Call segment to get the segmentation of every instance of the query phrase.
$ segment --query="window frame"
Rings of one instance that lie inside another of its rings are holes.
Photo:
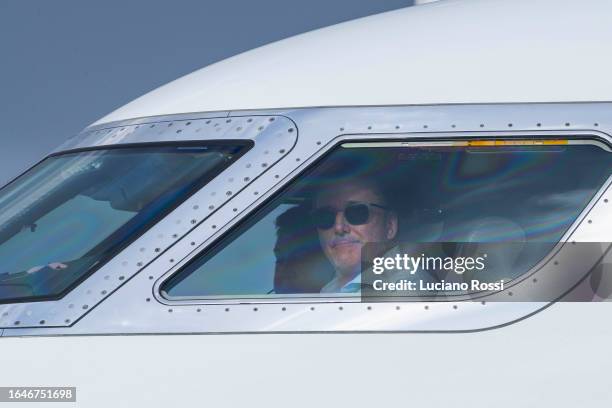
[[[229,220],[229,227],[209,242],[204,244],[202,250],[190,255],[184,265],[163,275],[154,285],[153,291],[158,301],[168,305],[225,305],[248,304],[257,305],[274,304],[363,303],[361,295],[338,293],[315,297],[311,294],[280,294],[252,295],[245,297],[231,295],[223,296],[169,297],[163,289],[165,285],[201,256],[210,256],[205,253],[213,252],[223,245],[228,237],[262,212],[266,206],[283,194],[299,179],[311,172],[337,149],[345,144],[365,145],[370,144],[389,144],[414,143],[425,146],[429,143],[490,140],[494,139],[513,140],[562,140],[582,141],[608,151],[612,155],[612,141],[593,131],[532,131],[518,130],[516,131],[467,132],[463,131],[427,133],[424,138],[418,134],[394,135],[382,134],[378,135],[368,134],[341,134],[334,138],[317,153],[309,157],[303,168],[299,168],[289,174],[282,180],[282,184],[267,192],[262,202],[251,205],[242,218]],[[590,198],[585,206],[549,252],[533,267],[511,281],[504,291],[528,278],[559,251],[562,246],[578,227],[588,212],[597,204],[597,198],[608,186],[612,181],[611,174]],[[458,302],[474,300],[478,297],[468,293],[467,295],[457,295],[448,301]],[[405,303],[436,302],[436,299],[408,300],[400,300],[391,297],[390,300]]]

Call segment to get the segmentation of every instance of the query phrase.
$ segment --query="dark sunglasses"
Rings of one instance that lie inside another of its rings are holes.
[[[324,230],[334,227],[337,212],[343,212],[345,218],[348,223],[355,226],[367,224],[370,220],[371,212],[370,207],[381,208],[379,209],[387,210],[387,208],[381,205],[373,203],[350,203],[343,210],[339,210],[329,207],[324,207],[313,210],[310,215],[313,224],[316,228]]]

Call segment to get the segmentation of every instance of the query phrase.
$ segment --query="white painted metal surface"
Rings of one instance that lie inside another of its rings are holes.
[[[386,105],[460,103],[612,101],[612,54],[608,51],[612,40],[612,26],[609,21],[612,10],[612,2],[605,0],[447,0],[377,15],[307,33],[259,48],[209,66],[170,83],[132,102],[103,118],[98,123],[155,115],[224,110],[326,106]]]
[[[611,325],[607,323],[612,312],[612,303],[558,303],[541,314],[504,329],[472,334],[389,334],[337,335],[310,334],[210,336],[132,336],[45,338],[2,338],[0,381],[3,385],[34,384],[69,384],[78,386],[78,407],[178,407],[201,406],[230,407],[246,406],[269,407],[355,407],[416,406],[439,407],[465,406],[486,408],[547,407],[605,407],[610,405],[609,381]]]

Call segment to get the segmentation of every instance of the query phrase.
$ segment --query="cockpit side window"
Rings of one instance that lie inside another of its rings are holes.
[[[612,155],[599,145],[586,142],[569,143],[565,140],[515,141],[508,142],[459,141],[442,144],[376,143],[346,143],[336,148],[210,249],[198,256],[161,286],[162,295],[169,299],[239,299],[360,296],[365,282],[361,279],[365,249],[374,243],[379,253],[396,255],[409,249],[414,252],[427,246],[434,254],[466,258],[478,243],[509,243],[499,254],[499,263],[489,272],[509,281],[518,278],[550,251],[560,240],[612,173]],[[469,279],[470,272],[457,276],[439,270],[423,271],[417,272],[422,280],[436,282],[452,279]]]
[[[210,180],[247,150],[250,144],[242,142],[154,144],[128,145],[60,153],[47,158],[0,191],[0,303],[54,299],[60,297],[70,288],[107,261],[165,214]]]

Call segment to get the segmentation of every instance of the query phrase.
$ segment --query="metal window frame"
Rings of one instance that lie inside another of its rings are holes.
[[[71,139],[51,154],[55,155],[95,149],[105,149],[147,145],[197,143],[223,143],[240,141],[252,146],[208,183],[187,197],[132,241],[119,253],[75,284],[59,298],[7,303],[0,305],[0,328],[31,327],[69,327],[124,285],[145,266],[164,253],[239,192],[268,170],[294,147],[297,139],[297,131],[292,121],[280,116],[254,116],[237,120],[222,116],[202,114],[188,119],[180,118],[147,119],[92,128]],[[264,160],[259,157],[266,149],[271,150],[280,141],[282,152],[276,151]],[[234,178],[235,191],[228,190],[223,184],[223,178]],[[249,174],[248,180],[242,177],[245,172]],[[204,197],[213,193],[213,199]],[[243,170],[248,165],[248,171]]]
[[[234,333],[443,332],[471,332],[503,327],[538,313],[555,302],[465,302],[365,304],[341,301],[318,303],[280,303],[250,302],[238,304],[165,303],[157,294],[160,280],[174,272],[269,198],[342,138],[376,139],[413,137],[418,138],[483,136],[530,135],[538,137],[548,134],[590,136],[611,142],[612,124],[609,113],[612,109],[612,103],[530,103],[526,104],[498,104],[346,107],[279,109],[228,112],[226,118],[239,118],[272,116],[283,117],[295,125],[299,133],[291,150],[275,163],[272,171],[264,172],[170,248],[137,271],[115,292],[65,327],[6,328],[3,336],[37,335]],[[573,234],[568,238],[580,241],[603,237],[611,242],[612,218],[605,201],[612,198],[612,190],[607,182],[593,199],[587,216],[595,222],[587,224],[584,217],[578,220]],[[158,118],[143,118],[95,127],[88,130],[161,120],[190,120],[207,114],[187,114]],[[104,144],[121,142],[109,139],[99,141]]]

